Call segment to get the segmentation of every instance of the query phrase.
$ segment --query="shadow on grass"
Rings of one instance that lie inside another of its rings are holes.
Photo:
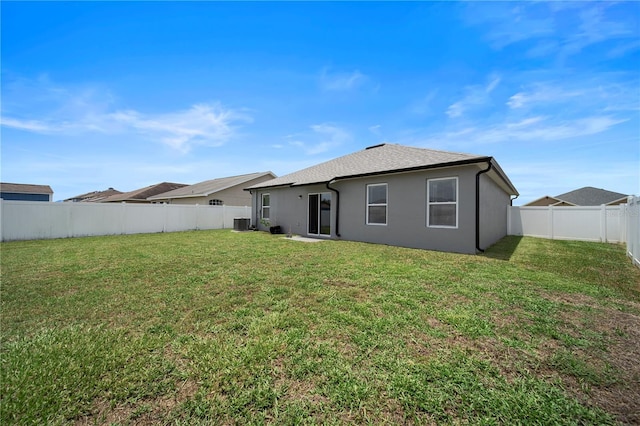
[[[522,240],[523,236],[506,236],[493,245],[487,249],[483,255],[490,258],[507,261],[510,260],[513,254]]]

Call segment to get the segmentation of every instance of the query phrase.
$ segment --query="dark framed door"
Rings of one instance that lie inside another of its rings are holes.
[[[325,193],[309,194],[308,203],[308,234],[313,235],[322,235],[331,236],[331,193]]]

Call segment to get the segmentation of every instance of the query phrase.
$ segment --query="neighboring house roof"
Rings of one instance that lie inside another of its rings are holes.
[[[53,191],[49,185],[22,184],[16,183],[6,183],[2,182],[0,185],[0,192],[14,193],[35,194],[53,194]]]
[[[158,184],[152,185],[132,191],[113,195],[105,199],[101,200],[101,202],[117,202],[136,201],[138,202],[143,201],[147,201],[147,198],[159,194],[187,186],[187,184],[166,182],[163,182]]]
[[[628,195],[593,187],[584,187],[579,189],[555,196],[555,198],[580,206],[595,206],[619,201],[628,197]]]
[[[158,200],[182,198],[203,197],[211,196],[210,195],[239,185],[243,185],[253,180],[267,176],[275,177],[274,173],[270,172],[261,172],[241,175],[214,179],[205,181],[166,192],[146,198],[149,200]]]
[[[98,202],[110,196],[117,194],[121,194],[123,192],[113,189],[115,188],[109,188],[104,191],[94,191],[72,197],[64,200],[66,202]]]
[[[255,189],[282,186],[298,186],[330,182],[334,180],[384,174],[395,173],[486,162],[491,162],[493,171],[502,179],[506,187],[505,189],[513,195],[518,195],[517,191],[495,160],[491,157],[405,146],[394,144],[380,144],[280,177],[273,180],[251,186],[246,189]]]
[[[584,187],[566,193],[551,197],[552,196],[545,196],[524,205],[534,205],[543,200],[550,200],[549,205],[567,204],[577,206],[598,206],[604,204],[617,204],[625,201],[628,197],[628,195],[593,187]]]

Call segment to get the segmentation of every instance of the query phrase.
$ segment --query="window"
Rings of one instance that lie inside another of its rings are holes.
[[[212,199],[210,200],[209,201],[209,205],[212,206],[220,206],[224,205],[224,202],[222,200],[216,199]]]
[[[458,224],[458,207],[457,203],[458,193],[458,178],[447,178],[431,179],[427,181],[427,227],[438,227],[457,228]]]
[[[369,225],[387,225],[387,184],[371,184],[367,186],[367,202],[366,223]]]
[[[270,194],[266,193],[268,194],[262,194],[262,210],[261,215],[262,219],[268,220],[270,217]]]

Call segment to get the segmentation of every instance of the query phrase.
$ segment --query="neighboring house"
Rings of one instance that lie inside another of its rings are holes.
[[[270,172],[261,172],[236,176],[220,178],[206,181],[187,186],[160,194],[146,198],[149,202],[176,204],[206,205],[221,206],[219,205],[242,206],[247,206],[251,205],[251,195],[242,190],[249,186],[271,180],[275,178],[274,174]]]
[[[156,195],[187,186],[187,184],[166,182],[164,182],[157,184],[148,186],[143,188],[128,192],[113,195],[100,201],[100,202],[111,203],[121,202],[134,203],[151,203],[146,198]]]
[[[253,195],[252,224],[265,231],[272,226],[280,226],[283,232],[314,237],[334,238],[407,247],[466,253],[477,253],[507,235],[507,212],[512,196],[517,196],[518,192],[495,160],[491,157],[424,149],[391,144],[381,144],[247,188]]]
[[[628,195],[592,187],[584,187],[579,189],[555,196],[545,196],[523,205],[527,206],[598,206],[603,204],[611,206],[616,205],[623,204],[627,202]]]
[[[4,200],[35,201],[40,201],[49,202],[53,201],[53,191],[49,185],[20,184],[16,183],[0,183],[0,198]]]
[[[118,194],[122,194],[122,192],[114,189],[115,188],[109,188],[104,191],[94,191],[72,197],[64,200],[64,202],[99,202],[111,196]]]

